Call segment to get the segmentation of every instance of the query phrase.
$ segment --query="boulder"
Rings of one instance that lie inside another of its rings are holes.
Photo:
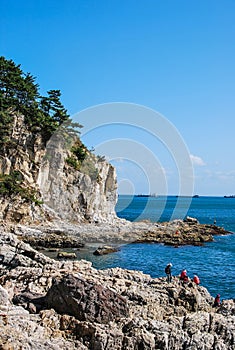
[[[101,246],[103,247],[99,247],[92,253],[95,255],[102,255],[111,254],[109,253],[117,252],[119,249],[115,247],[111,246]]]
[[[77,257],[75,252],[58,252],[57,257],[59,259],[76,259]]]
[[[45,298],[45,303],[47,307],[55,309],[59,314],[68,314],[74,316],[79,320],[84,321],[88,321],[102,323],[107,323],[112,320],[119,318],[128,316],[128,306],[125,298],[108,288],[106,288],[100,284],[69,274],[60,279],[55,279]]]

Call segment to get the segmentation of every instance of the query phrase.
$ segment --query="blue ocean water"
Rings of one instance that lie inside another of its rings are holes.
[[[193,274],[197,274],[200,278],[202,285],[206,287],[213,297],[219,292],[221,295],[221,299],[231,299],[235,298],[235,283],[234,279],[235,265],[235,233],[227,236],[216,236],[214,241],[199,247],[187,246],[176,248],[159,244],[130,244],[122,246],[119,252],[100,257],[95,256],[90,252],[85,251],[80,253],[80,258],[84,258],[93,262],[93,266],[99,269],[114,267],[118,266],[123,268],[142,271],[154,277],[160,277],[165,276],[164,269],[166,264],[170,262],[174,265],[172,271],[174,275],[178,275],[182,269],[187,269],[189,277],[193,277]],[[181,214],[189,215],[198,219],[200,223],[213,224],[216,219],[216,224],[223,227],[231,232],[235,232],[235,198],[209,197],[189,198],[180,198],[179,209],[174,215],[174,218]],[[131,221],[138,220],[139,218],[154,221],[167,221],[172,219],[172,214],[179,198],[175,197],[144,197],[120,196],[116,207],[117,215]]]

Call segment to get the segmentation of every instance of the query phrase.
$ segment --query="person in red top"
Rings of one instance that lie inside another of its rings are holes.
[[[187,270],[183,270],[181,273],[180,278],[180,280],[185,280],[185,279],[187,276]]]
[[[216,307],[219,306],[221,302],[220,301],[220,294],[217,294],[216,298],[215,296],[214,305],[212,306]]]
[[[198,285],[200,284],[200,280],[198,276],[196,275],[194,275],[193,282]]]

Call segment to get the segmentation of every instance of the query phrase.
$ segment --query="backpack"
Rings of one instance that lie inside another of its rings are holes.
[[[166,274],[170,274],[171,271],[170,266],[171,265],[167,265],[165,268],[165,272]]]

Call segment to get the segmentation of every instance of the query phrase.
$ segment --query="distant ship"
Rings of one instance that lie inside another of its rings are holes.
[[[199,198],[199,195],[194,195],[193,198]]]
[[[138,194],[136,195],[134,196],[136,197],[157,197],[157,194]]]
[[[231,195],[227,196],[225,194],[224,198],[235,198],[235,195]]]

